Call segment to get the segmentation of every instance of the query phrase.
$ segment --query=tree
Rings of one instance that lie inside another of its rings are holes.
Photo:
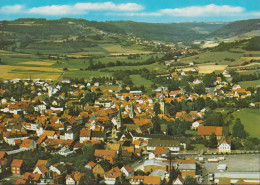
[[[207,116],[206,120],[206,124],[209,126],[222,126],[224,122],[223,115],[219,112],[210,112]]]
[[[194,86],[194,92],[200,95],[203,94],[205,94],[205,85],[202,83],[199,84]]]
[[[160,107],[159,103],[155,103],[154,106],[154,111],[156,116],[161,113]]]
[[[198,111],[202,110],[205,106],[205,102],[204,98],[200,97],[196,100],[195,99],[194,105],[196,110]]]
[[[154,132],[156,133],[160,133],[161,131],[160,122],[160,118],[157,116],[156,116],[152,118],[153,128]]]
[[[211,100],[211,99],[207,97],[205,101],[205,107],[208,107],[213,110],[217,108],[217,103],[213,100]]]
[[[198,184],[196,178],[191,177],[193,176],[188,175],[186,177],[185,175],[184,181],[184,185],[197,185]]]
[[[233,131],[232,133],[233,137],[244,138],[245,138],[249,135],[248,134],[244,129],[244,125],[242,124],[240,119],[238,118],[237,118],[233,127]]]
[[[214,85],[215,80],[216,82],[216,78],[215,73],[210,73],[212,74],[206,74],[203,79],[203,83],[204,83],[206,87],[213,87]]]
[[[94,152],[95,150],[93,146],[91,145],[84,145],[83,148],[83,152],[84,156],[88,159],[86,160],[89,161],[94,160]]]
[[[218,144],[217,140],[216,135],[215,133],[212,133],[209,139],[209,143],[208,144],[210,148],[216,148]]]

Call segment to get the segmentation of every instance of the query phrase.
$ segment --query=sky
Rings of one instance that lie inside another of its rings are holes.
[[[102,21],[110,21],[127,20],[141,22],[156,22],[160,23],[183,22],[191,22],[195,21],[200,22],[228,22],[240,20],[260,18],[260,0],[106,0],[28,0],[0,0],[0,20],[14,20],[18,18],[45,18],[51,20],[51,19],[70,18],[81,18],[89,20]]]

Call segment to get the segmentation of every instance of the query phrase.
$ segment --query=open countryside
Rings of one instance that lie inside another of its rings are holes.
[[[230,185],[259,184],[260,133],[260,20],[258,16],[259,6],[253,1],[242,2],[231,0],[220,5],[217,0],[198,0],[192,5],[185,1],[173,2],[169,0],[129,1],[102,0],[95,2],[78,2],[38,1],[28,0],[24,2],[14,0],[9,2],[0,2],[0,184],[68,184],[86,185],[101,184],[112,185],[117,184],[194,185],[203,184]],[[248,18],[241,21],[241,17]]]

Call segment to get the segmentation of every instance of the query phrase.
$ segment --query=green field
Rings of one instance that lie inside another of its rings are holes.
[[[219,52],[208,52],[210,51],[193,56],[182,58],[181,57],[181,62],[188,63],[192,62],[193,61],[196,63],[217,63],[221,65],[227,65],[231,64],[232,65],[237,64],[245,60],[240,57],[243,57],[244,55],[244,53],[236,53],[227,51]],[[233,62],[223,60],[226,58],[232,58],[236,60]]]
[[[235,119],[238,118],[240,118],[242,123],[245,127],[245,129],[249,134],[249,136],[254,137],[260,138],[260,109],[242,109],[239,111],[234,112],[234,115]],[[230,127],[232,128],[232,126]],[[232,131],[232,129],[230,130]]]
[[[253,81],[242,81],[238,83],[240,84],[242,88],[255,87],[260,85],[260,80],[257,80]]]
[[[151,81],[144,78],[139,75],[130,75],[130,77],[134,84],[138,86],[144,85],[145,86],[151,86],[153,83]]]

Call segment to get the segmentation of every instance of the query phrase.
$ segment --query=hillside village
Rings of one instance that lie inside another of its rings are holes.
[[[194,78],[191,74],[176,71],[165,77],[174,81],[182,81],[186,78],[188,85],[174,90],[166,86],[159,86],[153,89],[153,94],[149,95],[140,89],[131,89],[131,86],[122,86],[117,80],[114,85],[109,77],[104,80],[97,78],[90,80],[63,80],[56,82],[51,80],[31,79],[23,80],[17,79],[0,81],[0,140],[1,144],[0,153],[0,174],[5,183],[10,183],[14,176],[15,184],[157,184],[198,184],[202,183],[233,184],[259,183],[259,176],[253,172],[249,176],[242,172],[228,172],[223,175],[223,171],[215,173],[215,180],[205,170],[203,161],[207,163],[222,161],[225,155],[243,152],[243,146],[249,151],[259,151],[259,143],[256,137],[254,141],[247,139],[248,135],[239,119],[234,120],[231,113],[227,113],[223,111],[226,106],[236,109],[245,108],[256,109],[259,105],[259,89],[244,89],[240,85],[229,82],[225,79],[232,76],[228,70],[219,75],[211,74]],[[216,155],[211,157],[211,153]],[[230,126],[234,122],[234,126]]]

